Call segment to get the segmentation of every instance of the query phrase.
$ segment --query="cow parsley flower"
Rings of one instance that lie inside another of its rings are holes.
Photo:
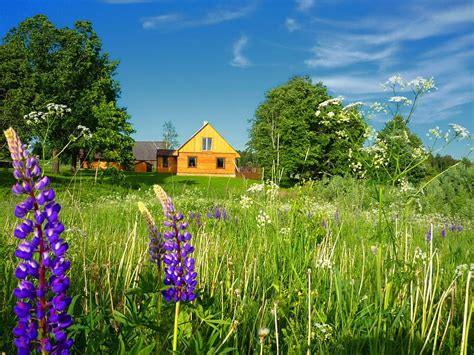
[[[457,124],[450,124],[455,134],[455,137],[459,137],[461,139],[469,139],[470,137],[470,132],[464,127]]]
[[[73,344],[73,340],[67,338],[66,330],[72,323],[72,318],[67,313],[67,309],[72,299],[65,294],[71,282],[66,274],[70,267],[70,262],[64,257],[69,245],[60,236],[64,230],[64,226],[59,219],[59,214],[61,207],[55,200],[55,191],[49,188],[50,180],[46,175],[42,177],[37,158],[31,155],[22,143],[14,130],[10,127],[5,133],[14,168],[13,176],[18,180],[12,188],[12,192],[17,196],[25,195],[26,199],[15,206],[14,215],[22,221],[14,230],[14,236],[21,240],[15,254],[21,261],[16,269],[15,274],[19,281],[18,286],[13,293],[18,300],[14,310],[19,322],[13,331],[15,338],[14,344],[18,349],[18,354],[27,354],[38,349],[43,353],[68,354],[70,349]]]

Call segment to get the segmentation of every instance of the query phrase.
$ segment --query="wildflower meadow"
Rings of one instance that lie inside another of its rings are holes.
[[[472,352],[472,293],[473,255],[472,194],[460,189],[461,200],[454,196],[442,201],[435,183],[412,206],[402,203],[410,198],[410,191],[397,186],[387,186],[382,190],[368,182],[350,178],[339,178],[303,181],[291,188],[281,188],[276,183],[225,178],[156,177],[152,172],[143,181],[130,174],[119,184],[110,176],[95,181],[93,174],[80,171],[72,175],[42,174],[38,160],[28,153],[13,130],[7,136],[15,168],[1,171],[3,187],[12,184],[13,189],[2,187],[1,212],[2,224],[0,304],[1,308],[0,349],[7,353],[18,352],[151,354],[156,353],[296,353],[330,353],[353,354],[420,353],[467,354]],[[472,168],[458,167],[440,178],[439,184],[449,184],[449,175],[472,177]]]

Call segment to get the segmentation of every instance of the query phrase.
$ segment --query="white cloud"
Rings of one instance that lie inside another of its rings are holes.
[[[144,29],[153,29],[158,27],[162,27],[163,28],[167,25],[177,23],[181,18],[181,16],[177,14],[168,14],[166,15],[162,15],[158,16],[150,17],[147,18],[142,21],[142,25]]]
[[[247,45],[248,43],[248,39],[245,35],[241,35],[241,36],[233,45],[233,56],[234,56],[231,62],[229,63],[231,66],[243,68],[247,67],[251,65],[250,61],[244,56],[242,52]]]
[[[314,0],[296,0],[297,6],[297,10],[303,12],[308,10],[313,7],[315,3]]]
[[[288,31],[291,32],[292,32],[299,29],[300,27],[299,23],[294,19],[292,18],[287,18],[285,21],[285,25]]]
[[[190,18],[177,14],[168,14],[143,18],[141,21],[144,29],[155,29],[167,31],[188,28],[201,27],[210,26],[244,17],[251,13],[255,7],[252,3],[249,5],[244,7],[231,9],[215,9],[207,13],[201,17]]]

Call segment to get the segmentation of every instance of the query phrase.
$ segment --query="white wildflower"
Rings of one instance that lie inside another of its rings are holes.
[[[331,111],[330,112],[329,111],[327,115],[329,118],[333,118],[335,115],[335,113]]]
[[[343,99],[343,97],[341,96],[334,98],[326,100],[326,101],[321,102],[318,106],[319,108],[328,106],[329,105],[336,105],[341,103]]]
[[[386,91],[389,88],[393,88],[397,86],[397,85],[403,88],[407,85],[403,80],[399,73],[398,74],[391,77],[383,84],[382,85]]]
[[[460,138],[461,139],[466,139],[470,138],[470,133],[466,128],[461,126],[457,124],[450,124],[455,134],[455,136]]]
[[[352,108],[362,106],[365,104],[363,102],[357,101],[359,102],[354,102],[349,104],[342,109],[345,111],[350,110]]]
[[[272,223],[270,218],[264,211],[260,210],[259,213],[256,218],[257,224],[258,227],[261,228],[265,227],[265,225]]]
[[[434,79],[432,76],[430,79],[426,79],[422,77],[417,77],[416,79],[412,80],[407,83],[407,86],[411,88],[419,94],[423,94],[424,93],[429,92],[432,90],[436,90],[437,88],[435,85]]]
[[[315,113],[316,116],[318,117],[320,115],[321,111],[319,110],[318,109]]]
[[[252,206],[253,202],[253,201],[249,196],[245,195],[241,195],[240,204],[241,208],[246,209],[250,208]]]
[[[411,105],[413,102],[406,97],[402,96],[394,96],[389,99],[390,102],[399,103],[406,105]]]
[[[263,183],[261,184],[252,184],[247,190],[247,192],[251,193],[260,192],[264,190],[264,185]]]

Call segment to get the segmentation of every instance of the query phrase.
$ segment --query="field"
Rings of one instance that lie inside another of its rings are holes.
[[[69,309],[75,321],[69,332],[75,341],[74,354],[126,354],[170,353],[173,330],[174,304],[165,302],[161,296],[162,278],[148,258],[148,227],[137,209],[137,202],[142,200],[158,221],[163,219],[162,209],[152,190],[153,184],[161,184],[189,221],[198,275],[197,298],[193,303],[182,303],[179,321],[178,353],[187,354],[235,353],[294,354],[417,354],[421,353],[470,354],[474,352],[474,333],[472,329],[474,252],[472,176],[472,167],[432,183],[411,205],[405,204],[411,193],[392,186],[379,186],[348,178],[306,182],[286,189],[256,181],[226,178],[158,176],[153,173],[93,177],[93,172],[65,173],[52,177],[52,185],[58,192],[57,200],[62,205],[61,218],[66,227],[64,237],[69,243],[70,273],[72,302]],[[13,254],[17,241],[11,234],[17,221],[11,212],[19,199],[11,194],[11,171],[1,170],[0,176],[0,352],[14,353],[12,330],[16,321],[12,310],[15,302],[12,292],[17,283],[14,273],[17,261]]]

